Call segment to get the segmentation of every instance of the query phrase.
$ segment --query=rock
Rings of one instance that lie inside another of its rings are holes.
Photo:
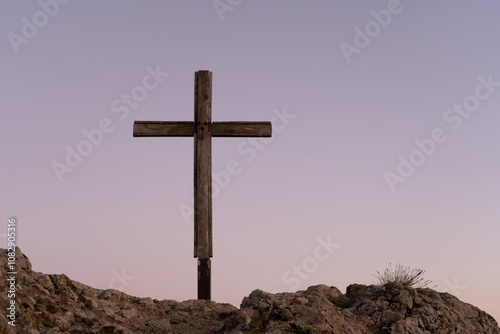
[[[472,305],[464,303],[448,293],[439,293],[430,289],[415,289],[396,284],[387,284],[383,286],[352,284],[347,289],[346,294],[342,294],[337,288],[325,285],[312,286],[303,292],[271,294],[257,289],[243,299],[240,310],[231,305],[202,300],[175,301],[133,297],[114,289],[99,290],[72,280],[65,275],[48,275],[33,271],[28,258],[18,247],[16,253],[17,274],[16,279],[16,327],[9,325],[6,312],[0,312],[0,333],[119,333],[123,334],[142,333],[281,333],[416,334],[445,333],[462,334],[479,333],[500,334],[500,328],[492,317]],[[0,291],[8,291],[6,271],[0,272]],[[0,265],[5,268],[7,260],[6,250],[0,249]],[[0,307],[5,311],[10,304],[4,294],[0,300]]]

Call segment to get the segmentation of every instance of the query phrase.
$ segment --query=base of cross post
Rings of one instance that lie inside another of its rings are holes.
[[[211,300],[211,261],[209,257],[205,259],[198,259],[198,299],[201,300],[201,299],[206,300]]]

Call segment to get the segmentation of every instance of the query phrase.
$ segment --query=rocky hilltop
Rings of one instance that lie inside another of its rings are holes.
[[[210,301],[191,300],[182,302],[134,297],[113,289],[103,290],[93,288],[69,279],[66,275],[48,275],[33,271],[28,258],[18,248],[16,252],[15,313],[15,327],[9,325],[8,310],[10,299],[6,296],[11,284],[6,272],[7,262],[7,251],[0,249],[1,266],[0,277],[1,298],[0,333],[337,333],[341,334],[418,333],[453,333],[476,334],[481,333],[500,334],[500,328],[493,318],[476,307],[462,302],[452,295],[428,289],[414,289],[395,284],[380,286],[350,285],[344,295],[335,287],[323,285],[312,286],[303,292],[270,294],[257,289],[243,299],[240,309],[228,304],[222,304]]]

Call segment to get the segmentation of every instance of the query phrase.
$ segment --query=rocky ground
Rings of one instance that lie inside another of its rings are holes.
[[[305,333],[394,334],[455,333],[474,334],[479,333],[500,334],[500,328],[492,317],[472,305],[464,303],[448,293],[439,293],[430,289],[414,289],[395,284],[380,286],[350,285],[344,295],[337,288],[324,285],[311,286],[307,290],[294,293],[284,293],[272,294],[256,290],[243,299],[240,309],[228,304],[221,304],[210,301],[191,300],[182,302],[133,297],[113,289],[99,290],[71,280],[66,275],[49,275],[32,271],[30,261],[18,248],[16,254],[16,310],[15,327],[9,325],[7,292],[9,288],[6,273],[7,251],[0,249],[0,288],[2,292],[0,298],[0,333]]]

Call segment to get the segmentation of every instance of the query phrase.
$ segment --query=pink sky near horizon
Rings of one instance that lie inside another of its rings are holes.
[[[499,3],[494,1],[385,1],[348,3],[337,1],[232,1],[208,2],[70,1],[45,0],[24,2],[0,2],[1,63],[0,96],[2,103],[0,200],[5,227],[0,229],[0,247],[5,248],[7,219],[15,216],[18,222],[18,243],[38,272],[67,274],[71,279],[102,289],[113,287],[135,296],[182,300],[196,298],[196,261],[193,257],[193,218],[186,211],[193,203],[193,138],[132,138],[132,125],[135,120],[193,121],[194,71],[213,71],[213,98],[212,117],[214,121],[273,121],[273,140],[253,141],[247,138],[214,138],[212,142],[213,166],[218,191],[213,200],[214,244],[212,298],[237,305],[253,290],[284,291],[304,289],[313,284],[334,285],[342,291],[351,283],[372,284],[376,271],[382,271],[391,263],[424,269],[438,291],[446,291],[500,319],[499,223],[500,219],[500,84]],[[85,134],[101,127],[107,131],[80,163],[58,177],[53,162],[65,165],[68,150],[88,149]],[[26,23],[44,19],[32,37],[24,37]],[[397,175],[409,168],[403,182],[388,185],[387,172]],[[227,163],[233,161],[241,168],[227,179]],[[346,57],[341,48],[347,44],[358,50]],[[213,3],[226,3],[226,11],[218,13]],[[12,34],[17,35],[26,42],[13,45]],[[372,37],[361,46],[367,26]],[[123,95],[139,97],[127,105]]]

